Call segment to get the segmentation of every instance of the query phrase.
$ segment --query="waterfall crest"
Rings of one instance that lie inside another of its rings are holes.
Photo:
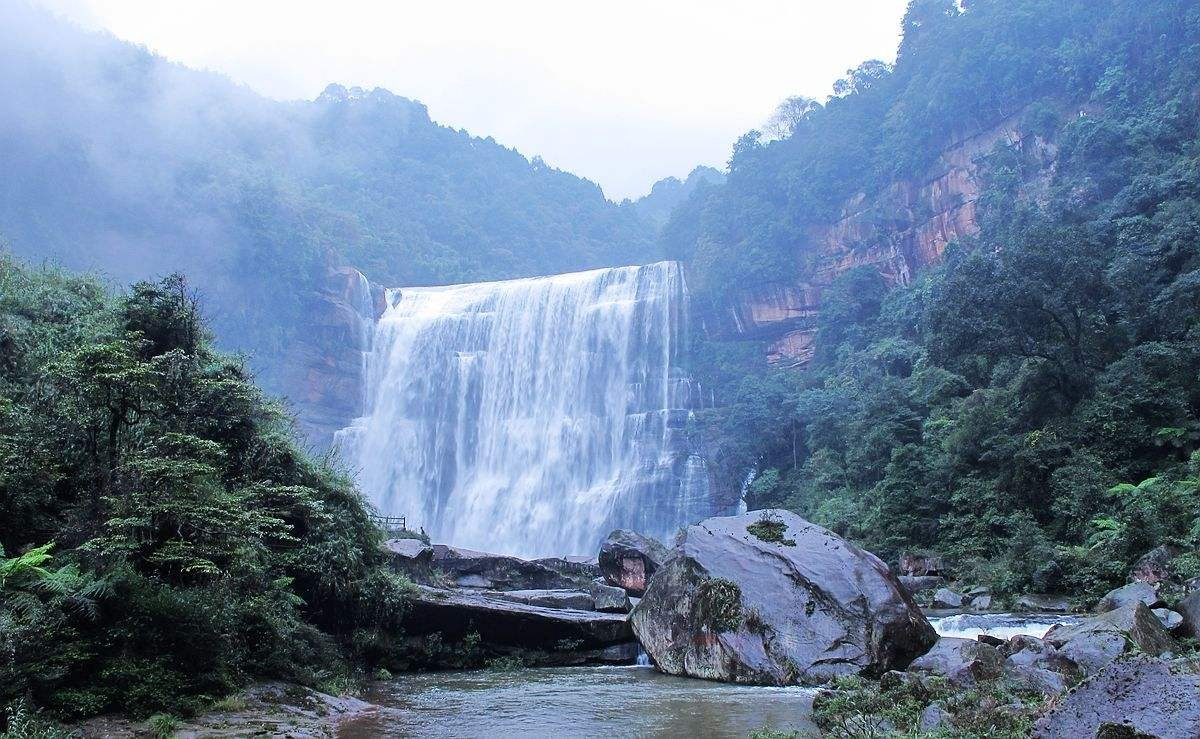
[[[337,437],[364,490],[384,514],[402,515],[425,528],[435,540],[472,548],[530,556],[592,554],[607,531],[624,526],[668,539],[681,524],[712,513],[705,464],[689,447],[685,424],[702,394],[677,366],[686,334],[686,289],[678,265],[665,263],[498,282],[390,290],[366,357],[366,412]]]

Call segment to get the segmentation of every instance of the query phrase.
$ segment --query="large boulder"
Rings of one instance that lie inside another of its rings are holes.
[[[1065,691],[1070,683],[1078,679],[1080,672],[1077,666],[1049,642],[1027,635],[1015,635],[1000,650],[1005,657],[1004,674],[1010,681],[1048,696],[1058,695]]]
[[[666,673],[753,684],[816,684],[844,674],[879,675],[891,669],[902,669],[936,643],[936,634],[915,603],[881,560],[823,528],[782,510],[705,520],[684,530],[666,563],[657,571],[631,617],[634,630],[653,662]]]
[[[1087,674],[1096,673],[1116,657],[1126,651],[1131,643],[1144,653],[1156,656],[1176,649],[1176,643],[1159,620],[1143,602],[1139,601],[1115,610],[1072,624],[1055,626],[1045,635],[1045,640],[1057,648],[1061,654],[1076,664]]]
[[[394,559],[398,567],[405,568],[412,566],[428,566],[432,560],[433,554],[433,548],[419,539],[409,538],[391,539],[384,542],[384,548]]]
[[[1033,735],[1039,739],[1074,739],[1078,737],[1096,737],[1103,726],[1111,726],[1109,736],[1147,736],[1162,739],[1194,739],[1200,735],[1200,675],[1173,672],[1167,661],[1141,655],[1132,655],[1114,660],[1098,673],[1081,684],[1061,699],[1035,726]]]
[[[411,606],[404,616],[403,625],[406,635],[421,636],[438,633],[449,643],[477,633],[482,643],[494,650],[536,650],[551,652],[566,650],[603,650],[634,641],[627,615],[568,608],[537,604],[532,596],[523,601],[506,594],[426,587],[417,585],[411,597]]]
[[[1146,583],[1157,588],[1160,583],[1169,581],[1172,577],[1170,569],[1170,562],[1181,552],[1176,547],[1161,545],[1149,551],[1136,562],[1129,574],[1129,581]]]
[[[1098,613],[1104,613],[1140,602],[1152,608],[1159,604],[1159,598],[1155,589],[1152,585],[1144,582],[1133,582],[1111,591],[1101,598],[1094,610]]]
[[[651,577],[666,559],[668,551],[661,543],[654,539],[626,529],[618,529],[610,533],[602,543],[598,558],[599,569],[608,583],[622,588],[632,595],[641,596],[644,592]]]
[[[996,647],[976,640],[953,637],[941,637],[929,651],[912,662],[907,668],[909,672],[946,677],[953,684],[970,685],[982,680],[994,679],[1000,676],[1003,666],[1003,658]]]
[[[948,588],[940,588],[935,593],[933,598],[932,605],[935,609],[957,609],[962,607],[964,602],[962,595]]]
[[[1180,632],[1183,636],[1194,637],[1200,637],[1200,590],[1188,594],[1178,603],[1176,610],[1182,617],[1182,623],[1180,627]]]

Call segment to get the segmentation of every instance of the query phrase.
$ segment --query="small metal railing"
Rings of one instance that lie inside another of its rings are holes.
[[[385,516],[372,514],[372,518],[375,523],[382,528],[389,531],[396,530],[407,531],[406,516]]]

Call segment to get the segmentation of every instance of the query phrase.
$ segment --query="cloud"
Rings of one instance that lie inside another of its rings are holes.
[[[664,175],[684,175],[698,163],[722,166],[737,135],[762,123],[781,99],[794,94],[824,97],[837,77],[866,58],[893,58],[906,0],[744,0],[738,3],[703,0],[612,0],[604,3],[551,0],[400,2],[273,0],[41,0],[56,11],[187,64],[220,71],[266,95],[282,99],[313,98],[330,82],[383,88],[426,102],[434,119],[501,142],[600,183],[610,198],[637,197]]]

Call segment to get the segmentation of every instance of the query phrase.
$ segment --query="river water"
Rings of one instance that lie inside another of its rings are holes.
[[[810,718],[814,689],[797,687],[777,688],[733,685],[665,675],[648,666],[610,667],[588,667],[469,671],[411,674],[378,685],[364,698],[384,708],[343,725],[338,735],[344,739],[376,737],[586,737],[747,737],[751,731],[766,725],[776,729],[816,733]],[[973,614],[929,613],[931,623],[940,635],[975,639],[981,632],[1005,639],[1020,633],[1041,638],[1052,625],[1077,621],[1078,617],[1054,614]]]
[[[750,732],[765,725],[804,732],[816,730],[809,718],[814,690],[800,687],[774,688],[732,685],[664,675],[649,666],[464,671],[407,675],[379,685],[366,699],[386,707],[379,712],[342,725],[338,735],[344,739],[366,739],[370,737],[558,737],[562,739],[598,737],[747,737]]]

